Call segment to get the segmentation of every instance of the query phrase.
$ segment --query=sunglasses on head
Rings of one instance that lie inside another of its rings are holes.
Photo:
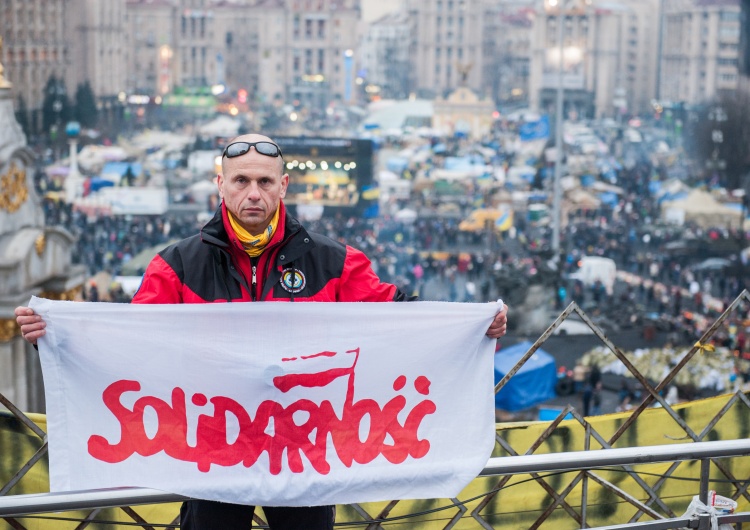
[[[264,141],[260,141],[258,142],[235,142],[228,145],[223,152],[222,157],[232,158],[244,155],[254,146],[256,151],[260,154],[272,157],[283,157],[280,147],[272,142]]]

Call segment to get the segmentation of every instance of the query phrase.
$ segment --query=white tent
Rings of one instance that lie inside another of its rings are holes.
[[[190,195],[197,204],[208,204],[208,200],[211,195],[218,195],[218,189],[215,182],[203,179],[196,182],[189,186],[188,190]]]
[[[208,136],[225,137],[232,137],[237,136],[239,130],[240,124],[239,120],[224,115],[222,115],[209,122],[201,126],[199,130],[200,133]]]
[[[742,212],[724,205],[719,202],[708,192],[696,189],[691,191],[688,196],[683,199],[672,201],[665,201],[662,206],[662,216],[666,219],[683,219],[686,223],[691,221],[705,228],[723,226],[739,226],[741,222]]]

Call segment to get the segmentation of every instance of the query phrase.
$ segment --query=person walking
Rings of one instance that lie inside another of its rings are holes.
[[[148,265],[141,286],[131,302],[155,304],[273,301],[370,302],[406,301],[409,297],[394,285],[381,282],[363,252],[324,236],[309,232],[287,211],[283,202],[289,181],[280,147],[268,137],[256,133],[236,137],[224,149],[217,181],[221,204],[213,218],[198,233],[164,249]],[[180,518],[181,530],[244,530],[252,524],[254,506],[237,505],[203,500],[189,500],[182,504]],[[311,506],[307,507],[263,507],[270,530],[332,530],[335,516],[333,506]],[[28,307],[17,307],[15,313],[23,338],[33,345],[44,333],[45,322]],[[495,315],[486,333],[491,338],[500,338],[506,333],[507,307]]]

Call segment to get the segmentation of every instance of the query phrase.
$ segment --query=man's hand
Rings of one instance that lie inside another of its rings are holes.
[[[46,325],[42,317],[37,314],[29,307],[20,306],[15,308],[16,321],[21,330],[22,336],[26,341],[33,345],[37,345],[37,340],[46,333],[45,329]]]
[[[508,308],[504,305],[501,311],[496,314],[494,319],[487,331],[486,335],[491,338],[496,339],[500,338],[506,334],[507,326],[507,314]]]

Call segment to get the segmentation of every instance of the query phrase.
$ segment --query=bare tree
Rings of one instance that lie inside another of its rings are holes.
[[[729,93],[724,93],[714,100],[697,106],[691,112],[685,132],[686,147],[690,156],[700,163],[701,167],[706,168],[706,175],[709,179],[715,174],[721,184],[731,189],[742,187],[743,178],[750,170],[750,94],[741,90]]]

